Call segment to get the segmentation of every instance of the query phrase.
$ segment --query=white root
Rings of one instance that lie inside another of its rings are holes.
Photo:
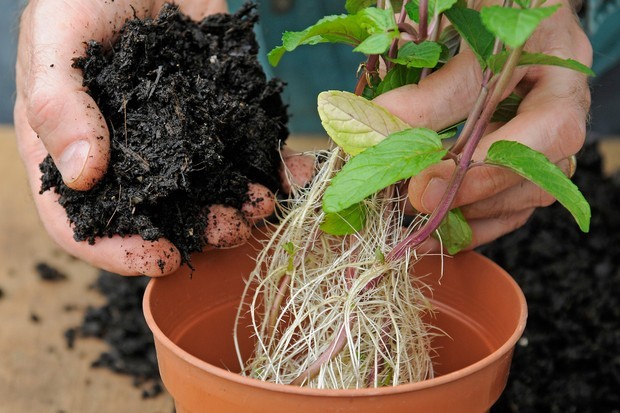
[[[422,291],[427,287],[418,279],[412,280],[410,273],[417,257],[409,253],[401,260],[388,262],[381,258],[422,223],[423,218],[418,218],[407,228],[401,227],[403,197],[385,191],[366,200],[367,222],[363,232],[344,237],[327,234],[319,229],[324,217],[321,202],[324,191],[344,160],[341,151],[337,149],[317,153],[319,167],[312,183],[304,188],[295,188],[294,195],[282,207],[283,215],[258,254],[256,267],[249,278],[237,319],[249,319],[256,344],[252,357],[246,361],[239,355],[243,374],[257,379],[286,384],[300,384],[315,388],[338,389],[389,386],[420,381],[433,376],[431,338],[438,333],[425,323],[424,318],[433,309]],[[237,334],[242,326],[236,325]]]

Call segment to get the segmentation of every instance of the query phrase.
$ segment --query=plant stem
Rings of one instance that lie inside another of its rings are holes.
[[[481,114],[470,127],[471,131],[462,141],[463,148],[447,188],[440,202],[423,226],[400,243],[387,255],[386,260],[399,259],[403,257],[406,251],[419,245],[430,236],[439,226],[449,211],[471,162],[475,150],[487,126],[508,85],[520,58],[523,49],[522,45],[511,52],[493,87],[489,98],[485,100]],[[485,85],[480,95],[484,94]]]

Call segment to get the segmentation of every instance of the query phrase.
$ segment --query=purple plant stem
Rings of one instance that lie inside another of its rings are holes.
[[[387,255],[386,260],[393,260],[402,258],[408,249],[417,247],[437,229],[449,211],[471,162],[473,155],[496,108],[508,84],[521,55],[522,47],[513,50],[503,68],[489,98],[485,100],[484,108],[471,129],[471,133],[462,139],[463,145],[463,152],[459,154],[457,163],[447,188],[439,204],[431,214],[426,223],[418,230],[403,240]],[[486,88],[483,87],[482,94]]]

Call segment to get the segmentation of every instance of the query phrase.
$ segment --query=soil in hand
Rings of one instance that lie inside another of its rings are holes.
[[[88,43],[85,57],[75,59],[74,66],[83,70],[85,85],[104,115],[110,132],[111,160],[107,174],[92,190],[84,192],[74,191],[65,186],[49,155],[41,165],[43,192],[52,188],[57,192],[73,227],[75,240],[95,242],[96,237],[137,234],[147,240],[167,238],[180,250],[184,261],[189,261],[189,253],[202,250],[206,244],[205,235],[209,204],[222,204],[238,208],[246,201],[249,182],[261,183],[274,191],[278,189],[279,148],[288,135],[286,109],[281,100],[282,83],[277,80],[267,80],[257,58],[258,46],[252,29],[258,18],[253,5],[246,5],[233,15],[217,14],[196,22],[181,14],[175,6],[166,4],[156,19],[134,19],[127,22],[119,34],[118,41],[110,48],[94,41]]]

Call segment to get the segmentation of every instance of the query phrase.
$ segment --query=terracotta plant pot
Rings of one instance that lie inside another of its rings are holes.
[[[240,248],[199,255],[194,259],[195,273],[183,269],[168,277],[153,279],[147,288],[144,305],[146,319],[154,334],[160,371],[164,384],[174,399],[178,413],[240,413],[263,412],[275,413],[364,412],[418,412],[481,413],[489,410],[505,387],[514,346],[524,330],[527,313],[525,299],[520,289],[510,276],[491,261],[472,251],[444,260],[444,274],[439,281],[441,261],[435,257],[424,258],[414,269],[420,274],[431,273],[424,280],[435,288],[432,300],[438,312],[432,322],[449,335],[432,341],[438,354],[435,360],[438,377],[418,383],[375,389],[343,390],[321,390],[269,383],[247,378],[236,373],[239,369],[233,339],[233,325],[245,278],[253,266],[251,244]],[[242,342],[242,350],[249,355],[252,347],[251,337]]]

